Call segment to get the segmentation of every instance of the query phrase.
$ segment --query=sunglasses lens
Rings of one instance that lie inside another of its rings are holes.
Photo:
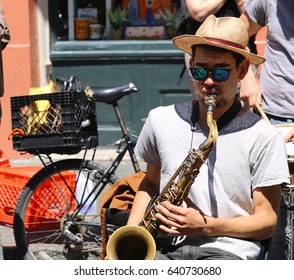
[[[209,71],[212,75],[212,77],[215,81],[220,82],[228,80],[230,69],[215,69],[211,71],[206,70],[208,69],[202,68],[190,68],[191,73],[194,79],[197,80],[201,81],[207,79],[208,75],[208,73]]]
[[[229,75],[229,71],[226,69],[216,69],[212,71],[212,75],[214,80],[219,81],[224,81],[228,79]]]
[[[208,74],[207,70],[203,68],[191,68],[191,73],[194,79],[199,80],[203,80],[207,78]]]

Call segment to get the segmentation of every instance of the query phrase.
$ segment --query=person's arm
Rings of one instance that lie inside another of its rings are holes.
[[[159,165],[155,165],[147,164],[146,173],[146,174],[140,185],[135,197],[130,215],[128,221],[127,225],[138,225],[141,221],[144,216],[148,204],[153,196],[157,193],[159,189],[160,175],[160,167]]]
[[[256,78],[255,73],[254,74],[252,70],[250,67],[247,74],[243,80],[241,80],[240,97],[249,107],[253,107],[256,102],[261,105],[261,97],[262,93],[258,82]],[[248,31],[248,35],[251,36],[256,34],[263,28],[252,20],[250,18],[246,12],[245,12],[239,17],[242,19],[246,26]]]
[[[1,46],[2,50],[6,47],[10,40],[10,33],[4,14],[4,12],[1,0],[0,1],[0,36]]]
[[[286,143],[291,142],[293,142],[294,145],[294,128],[290,130],[284,137],[284,139]]]
[[[242,14],[244,11],[243,5],[248,1],[246,0],[235,0],[235,2],[238,8],[240,14]]]
[[[257,78],[250,66],[246,75],[240,82],[240,97],[243,102],[248,106],[250,107],[254,107],[256,103],[261,104],[261,100],[262,92]]]
[[[161,214],[156,214],[156,216],[161,222],[160,228],[164,233],[179,235],[188,235],[201,234],[209,236],[227,236],[236,238],[240,238],[260,240],[266,239],[272,236],[277,222],[281,195],[281,188],[280,184],[275,186],[254,189],[253,196],[253,201],[255,210],[253,215],[243,216],[226,219],[207,216],[200,211],[190,199],[187,199],[187,208],[183,208],[179,206],[175,206],[166,201],[157,207],[157,208]]]
[[[247,12],[245,12],[241,14],[240,19],[242,19],[245,24],[247,28],[249,37],[258,33],[262,28],[262,26],[261,26],[252,20],[249,16]]]
[[[210,15],[217,13],[226,2],[228,0],[186,0],[186,3],[187,9],[190,15],[197,21],[202,22]]]

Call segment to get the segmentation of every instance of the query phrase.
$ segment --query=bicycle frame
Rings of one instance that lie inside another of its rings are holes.
[[[97,134],[89,135],[81,143],[82,154],[75,158],[68,158],[55,160],[51,155],[51,151],[46,149],[44,153],[36,153],[44,167],[39,170],[27,183],[20,194],[15,211],[14,220],[14,234],[17,246],[24,258],[29,259],[36,259],[43,257],[49,254],[50,248],[45,252],[50,244],[59,245],[61,250],[60,257],[70,258],[80,254],[90,254],[95,257],[98,251],[99,235],[99,207],[98,202],[103,191],[112,186],[119,178],[115,173],[123,159],[128,152],[135,173],[140,171],[140,166],[135,154],[136,139],[132,140],[128,132],[120,111],[117,101],[129,94],[140,91],[132,83],[120,86],[104,88],[98,87],[88,87],[82,90],[78,79],[73,75],[69,80],[59,79],[56,84],[61,91],[71,91],[74,85],[76,91],[86,95],[88,101],[99,102],[112,105],[121,131],[121,135],[115,144],[117,154],[106,167],[95,158],[98,144]],[[87,155],[88,150],[93,150],[92,155]],[[88,122],[87,115],[84,121],[86,126]],[[54,246],[53,258],[57,253]],[[61,154],[68,154],[61,149]],[[43,210],[36,213],[37,209]],[[40,246],[42,243],[46,249]]]
[[[77,216],[81,210],[89,201],[92,195],[96,192],[94,199],[90,202],[89,207],[90,208],[98,198],[101,194],[106,185],[110,178],[115,173],[117,169],[127,152],[129,154],[133,168],[136,173],[141,171],[137,158],[135,154],[134,149],[136,144],[136,140],[131,140],[129,135],[124,121],[118,104],[116,100],[111,103],[113,107],[116,117],[122,133],[122,136],[120,140],[116,151],[117,155],[97,182],[92,190],[88,194],[85,198],[84,196],[85,188],[81,199],[82,203],[79,204],[76,210],[75,216]],[[70,191],[69,186],[64,178],[60,172],[59,175]],[[38,156],[45,168],[47,165],[39,153]],[[86,160],[86,155],[89,149],[85,149],[83,157],[83,164]],[[73,199],[77,200],[75,193],[76,192],[77,184],[72,194]],[[46,155],[50,163],[53,164],[54,162],[50,156]],[[95,161],[95,157],[96,149],[95,149],[92,157],[92,161]],[[81,173],[83,166],[81,166],[78,174],[77,181]],[[88,177],[85,185],[86,187],[88,182]],[[90,147],[92,145],[85,145]],[[54,180],[53,176],[52,178],[53,182]],[[69,205],[70,210],[71,205]]]
[[[94,198],[91,202],[89,206],[90,209],[93,204],[98,198],[105,187],[110,177],[114,174],[122,160],[126,154],[128,152],[130,156],[133,167],[135,172],[139,172],[141,171],[138,160],[137,159],[134,150],[135,144],[136,146],[136,141],[131,141],[128,136],[123,139],[124,138],[122,138],[118,148],[117,151],[118,154],[108,167],[105,172],[92,190],[88,195],[85,200],[83,199],[82,198],[83,203],[78,206],[76,215],[80,211],[89,200],[92,195],[94,194],[98,187],[99,186],[101,187],[100,188],[97,192]]]

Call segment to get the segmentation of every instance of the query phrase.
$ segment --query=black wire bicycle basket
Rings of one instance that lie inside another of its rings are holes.
[[[96,116],[96,108],[95,103],[88,99],[84,92],[72,91],[67,92],[56,92],[45,94],[41,94],[11,97],[12,137],[13,149],[34,154],[49,154],[53,153],[62,154],[71,154],[78,153],[81,149],[85,147],[89,138],[94,136],[98,139]]]

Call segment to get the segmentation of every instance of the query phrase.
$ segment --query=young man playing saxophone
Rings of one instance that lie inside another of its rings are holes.
[[[156,206],[158,212],[156,216],[161,234],[156,238],[157,250],[155,259],[256,259],[260,251],[260,241],[268,238],[272,235],[276,225],[279,208],[282,184],[289,184],[289,175],[285,143],[280,132],[266,121],[242,106],[236,96],[236,88],[239,80],[243,79],[247,72],[250,64],[262,64],[265,58],[252,54],[246,50],[248,39],[246,26],[239,18],[229,17],[217,18],[211,14],[203,23],[194,35],[184,35],[173,38],[173,42],[177,48],[192,55],[190,62],[190,70],[199,94],[199,102],[191,101],[170,106],[156,108],[150,112],[139,137],[136,149],[137,155],[147,162],[146,175],[137,192],[127,225],[138,225],[143,218],[147,205],[152,197],[163,189],[178,168],[189,151],[193,148],[197,149],[206,140],[209,130],[207,123],[205,100],[208,95],[216,95],[216,106],[213,117],[217,122],[219,135],[216,141],[216,147],[210,153],[207,161],[202,165],[183,207],[174,205],[167,201]]]

